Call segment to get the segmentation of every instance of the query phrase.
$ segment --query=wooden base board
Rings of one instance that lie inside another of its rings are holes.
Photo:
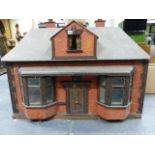
[[[103,119],[98,116],[94,114],[77,115],[62,114],[58,114],[53,117],[48,119],[64,119],[79,120],[92,120]],[[130,113],[127,119],[140,119],[142,116],[142,114],[132,113]],[[14,113],[12,117],[15,119],[27,119],[23,113],[16,113],[15,115]]]
[[[128,119],[138,119],[142,118],[142,114],[134,113],[130,113],[128,117]]]

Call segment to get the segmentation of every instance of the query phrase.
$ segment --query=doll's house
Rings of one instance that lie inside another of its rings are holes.
[[[54,117],[71,117],[88,118],[99,117],[108,120],[123,120],[130,117],[136,118],[142,116],[146,80],[149,56],[133,41],[128,36],[122,29],[113,27],[104,27],[104,21],[100,20],[96,20],[96,27],[86,27],[75,21],[70,22],[69,24],[62,28],[55,28],[57,27],[38,29],[32,29],[15,48],[3,57],[2,61],[6,63],[12,103],[13,116],[17,118],[23,116],[28,119],[35,120],[42,120]]]

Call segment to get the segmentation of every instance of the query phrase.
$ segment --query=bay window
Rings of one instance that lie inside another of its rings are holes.
[[[23,77],[22,79],[23,97],[23,101],[26,106],[40,106],[44,106],[55,103],[54,102],[54,82],[52,77]]]
[[[105,77],[100,77],[99,82],[99,103],[104,105],[116,107],[121,106],[127,106],[129,104],[130,100],[130,94],[131,80],[131,76],[103,76]]]

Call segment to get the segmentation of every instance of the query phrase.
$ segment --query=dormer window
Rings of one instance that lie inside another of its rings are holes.
[[[73,60],[78,59],[86,59],[84,58],[91,59],[96,59],[96,52],[97,42],[98,36],[92,32],[82,25],[76,22],[77,21],[72,21],[72,22],[63,28],[51,37],[51,45],[52,59],[65,59],[63,60],[69,59]]]
[[[68,40],[68,51],[71,52],[77,52],[81,51],[81,30],[76,29],[76,26],[74,26],[70,29],[72,30],[67,30]]]

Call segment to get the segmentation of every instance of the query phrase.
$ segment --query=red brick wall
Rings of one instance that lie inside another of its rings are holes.
[[[87,31],[77,24],[75,23],[73,23],[67,27],[57,35],[53,38],[53,42],[54,46],[53,50],[54,50],[53,52],[55,57],[62,57],[66,56],[64,57],[77,56],[94,56],[94,42],[95,36],[91,33]],[[82,52],[67,52],[68,48],[68,43],[66,30],[70,30],[71,29],[73,25],[76,25],[77,29],[81,29],[83,30],[81,36],[81,46]],[[82,41],[83,40],[85,41]]]
[[[105,27],[105,21],[95,21],[96,28],[97,27]]]
[[[52,28],[56,27],[56,23],[54,22],[45,22],[46,28]]]
[[[17,106],[18,104],[17,110],[18,108],[19,112],[23,112],[23,105],[21,104],[22,102],[22,91],[20,85],[20,77],[18,73],[18,66],[17,65],[13,65],[12,72],[14,75],[15,79],[15,83],[16,87],[15,86],[16,90],[16,93],[17,91],[16,98],[18,103]]]
[[[133,113],[136,113],[138,110],[139,103],[139,99],[141,94],[140,95],[141,89],[140,91],[142,82],[141,76],[143,72],[143,66],[139,63],[138,62],[135,66],[135,72],[133,76],[132,90],[131,99],[132,103],[131,104],[131,110],[129,110]]]
[[[97,85],[97,77],[93,76],[84,76],[86,77],[82,77],[82,80],[87,80],[91,81],[91,82],[88,92],[88,113],[94,113],[96,112],[96,108],[97,94],[97,89],[96,91]],[[56,97],[57,95],[56,101],[60,102],[64,102],[66,105],[66,94],[65,90],[62,85],[62,82],[67,80],[72,80],[72,78],[68,76],[64,76],[60,77],[56,77]],[[66,111],[66,107],[65,105],[61,105],[59,106],[58,107],[58,111],[56,112],[61,113],[65,113]]]
[[[107,108],[103,106],[99,105],[97,105],[97,109],[96,111],[97,115],[101,117],[102,118],[106,119],[107,120],[123,120],[127,118],[130,112],[130,107],[126,108]]]
[[[93,76],[86,76],[82,79],[87,80],[91,81],[91,82],[88,92],[88,113],[96,113],[96,108],[97,94],[97,90],[98,92],[97,87],[97,77]]]
[[[53,116],[57,113],[57,105],[53,105],[55,106],[50,106],[46,108],[24,108],[24,111],[25,115],[28,119],[37,120],[43,120],[49,118]]]
[[[129,112],[131,113],[135,113],[138,111],[140,94],[141,85],[142,83],[141,76],[143,72],[143,66],[141,62],[139,61],[129,61],[123,62],[119,61],[111,62],[68,62],[63,63],[59,62],[51,63],[28,63],[30,64],[22,63],[18,63],[13,65],[12,72],[15,76],[15,83],[16,87],[17,95],[18,108],[20,112],[24,112],[25,111],[23,107],[22,100],[22,96],[20,86],[20,76],[18,72],[18,67],[21,66],[25,67],[28,66],[79,66],[99,66],[116,65],[114,66],[121,65],[134,65],[135,67],[135,71],[133,77],[133,82],[131,98],[131,104],[130,108],[124,109],[111,109],[97,105],[96,100],[97,102],[97,81],[95,76],[85,76],[84,75],[83,80],[90,80],[91,84],[88,93],[88,112],[91,113],[96,113],[102,117],[106,119],[122,119],[126,118]],[[65,77],[56,77],[56,83],[55,81],[56,87],[56,101],[61,102],[65,102],[66,100],[66,94],[64,89],[62,85],[61,84],[62,80],[69,80],[72,78],[68,76],[63,76]],[[54,115],[56,113],[50,112],[50,108],[45,109],[41,110],[42,109],[31,109],[30,112],[26,112],[30,115],[33,114],[32,116],[35,118],[40,117],[41,113],[41,111],[43,111],[43,115],[42,117]],[[65,113],[66,109],[65,105],[58,105],[56,109],[57,113]],[[45,115],[46,112],[50,114],[46,114]]]

